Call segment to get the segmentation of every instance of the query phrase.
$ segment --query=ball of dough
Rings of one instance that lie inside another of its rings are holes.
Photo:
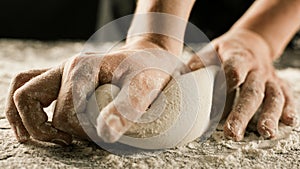
[[[120,138],[119,142],[128,145],[144,149],[160,149],[171,148],[176,146],[183,145],[194,140],[202,135],[206,130],[209,124],[212,100],[214,79],[218,69],[216,66],[210,66],[172,79],[160,94],[143,116]],[[94,100],[90,99],[88,103],[87,110],[90,119],[92,119],[92,123],[96,126],[96,119],[99,113],[106,105],[112,101],[119,91],[119,88],[110,84],[106,84],[97,88],[94,94]]]

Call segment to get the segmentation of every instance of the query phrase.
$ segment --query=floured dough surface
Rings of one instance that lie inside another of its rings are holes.
[[[201,136],[205,131],[209,123],[210,112],[212,101],[214,78],[218,68],[213,66],[211,67],[205,68],[186,74],[182,75],[171,80],[165,88],[138,122],[131,127],[120,140],[121,143],[127,144],[138,147],[148,149],[154,149],[169,148],[188,143]],[[111,102],[119,91],[119,87],[109,84],[98,87],[95,93],[99,111],[103,109],[109,102]],[[87,112],[89,112],[91,107],[95,107],[95,103],[90,101],[89,103]],[[92,117],[92,119],[96,119],[96,117]]]
[[[169,84],[156,100],[150,107],[145,114],[142,115],[141,119],[138,120],[138,123],[136,123],[124,134],[131,137],[139,138],[143,138],[152,137],[158,135],[163,132],[169,129],[179,116],[179,111],[180,102],[179,98],[181,92],[179,87],[175,80],[172,80]],[[87,110],[89,117],[95,127],[96,125],[96,121],[99,111],[101,110],[113,100],[116,96],[120,90],[117,86],[110,84],[106,84],[97,88],[94,94],[97,99],[90,99],[88,103]],[[98,104],[98,108],[94,106]],[[90,97],[93,98],[94,96]]]
[[[181,91],[180,87],[176,81],[177,80],[172,80],[160,95],[151,106],[147,111],[141,118],[138,123],[135,123],[125,134],[125,135],[137,138],[146,138],[155,136],[159,135],[169,129],[177,120],[180,113],[180,99]]]

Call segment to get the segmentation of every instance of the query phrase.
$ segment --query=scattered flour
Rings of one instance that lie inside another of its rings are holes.
[[[148,153],[146,155],[136,154],[125,156],[118,156],[103,150],[92,143],[75,141],[71,146],[63,148],[52,144],[44,143],[33,141],[27,144],[19,144],[16,140],[4,114],[4,105],[7,92],[10,81],[14,74],[20,71],[35,68],[42,68],[58,64],[63,60],[80,51],[83,44],[82,42],[52,42],[48,43],[35,41],[7,40],[0,40],[0,91],[2,94],[0,97],[0,168],[96,168],[199,168],[300,168],[300,128],[290,129],[283,126],[279,130],[292,130],[282,138],[275,140],[264,140],[255,132],[248,131],[244,140],[240,142],[235,142],[224,139],[221,124],[215,133],[208,139],[204,142],[200,143],[196,141],[180,147],[158,152]],[[296,68],[289,68],[290,62],[294,63],[294,61],[288,57],[283,57],[284,63],[279,62],[281,70],[277,71],[278,75],[289,82],[298,103],[300,103],[300,69]]]

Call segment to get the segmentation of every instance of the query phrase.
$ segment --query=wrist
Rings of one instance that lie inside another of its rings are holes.
[[[128,49],[137,49],[154,48],[158,48],[167,51],[172,54],[176,56],[179,56],[182,52],[183,47],[183,43],[177,40],[172,38],[165,35],[150,33],[147,34],[139,35],[131,37],[126,39],[126,42],[124,47]]]
[[[278,58],[283,52],[287,45],[294,35],[300,28],[300,21],[299,23],[300,15],[300,0],[261,0],[259,1],[255,1],[251,7],[247,11],[231,28],[236,30],[241,29],[251,30],[263,38],[267,42],[270,47],[272,59]]]
[[[142,14],[135,14],[134,16],[127,34],[127,38],[126,42],[136,41],[136,39],[144,41],[148,41],[153,43],[157,45],[166,50],[172,54],[178,56],[181,54],[183,45],[185,31],[187,23],[186,18],[179,17],[179,16],[166,13],[149,12]]]

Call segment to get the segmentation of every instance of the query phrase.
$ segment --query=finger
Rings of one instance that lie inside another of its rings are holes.
[[[201,59],[200,60],[200,55],[194,54],[196,55],[192,55],[192,56],[188,62],[187,64],[191,70],[192,71],[194,71],[203,67],[205,67],[205,66]]]
[[[233,104],[234,106],[234,102],[236,95],[236,90],[234,90],[230,92],[228,94],[227,92],[225,105],[224,110],[224,111],[221,118],[222,120],[226,118],[232,110]]]
[[[299,113],[297,112],[295,100],[291,91],[287,84],[283,82],[281,87],[285,98],[285,103],[283,108],[282,117],[281,115],[281,120],[284,124],[292,126],[297,126],[299,123]]]
[[[252,63],[252,62],[248,60],[248,57],[244,57],[241,53],[234,54],[236,53],[227,53],[224,55],[231,55],[231,57],[227,57],[230,59],[224,61],[224,69],[226,77],[228,91],[230,92],[235,89],[242,84],[245,80],[249,71],[253,68]]]
[[[85,114],[85,110],[87,105],[87,100],[92,94],[95,90],[96,87],[102,84],[109,83],[112,81],[113,75],[115,79],[115,77],[120,77],[120,74],[112,74],[126,56],[126,52],[122,52],[121,54],[117,53],[108,55],[102,57],[96,54],[83,54],[75,57],[69,60],[66,64],[64,68],[61,87],[57,100],[53,117],[53,125],[57,128],[63,131],[79,137],[85,139],[90,139],[94,140],[99,139],[96,130],[95,126],[92,125],[91,119]],[[116,82],[120,80],[116,78]]]
[[[85,110],[87,103],[87,99],[95,89],[98,84],[99,64],[100,60],[98,61],[97,59],[101,59],[100,57],[96,57],[93,55],[88,56],[84,55],[72,58],[65,66],[62,79],[61,87],[58,95],[53,117],[53,125],[57,128],[65,132],[79,137],[85,139],[89,139],[84,129],[91,129],[90,126],[89,121],[83,114]]]
[[[213,65],[218,65],[218,63],[220,63],[218,55],[213,45],[209,44],[210,45],[207,45],[195,54],[190,57],[187,63],[187,64],[189,68],[193,71],[204,67],[206,66]]]
[[[5,110],[6,116],[15,134],[18,141],[21,142],[25,142],[30,138],[29,134],[24,126],[21,118],[18,112],[13,99],[13,96],[16,90],[22,86],[27,82],[33,78],[43,73],[49,69],[42,69],[40,70],[31,70],[24,72],[20,73],[14,77],[10,85],[9,93]]]
[[[13,97],[18,111],[25,127],[30,135],[37,140],[46,141],[57,143],[62,145],[66,145],[70,144],[71,140],[71,136],[51,126],[51,124],[47,123],[48,118],[46,113],[44,112],[43,107],[49,106],[57,97],[60,88],[61,78],[61,67],[57,67],[51,69],[44,73],[36,77],[24,85],[16,91]]]
[[[242,140],[245,132],[246,127],[248,123],[259,107],[264,97],[264,88],[265,84],[263,77],[260,73],[256,71],[251,71],[253,72],[250,72],[240,90],[240,94],[236,104],[233,109],[230,113],[224,125],[224,133],[227,138],[232,139],[236,141],[238,141]]]
[[[271,138],[275,137],[278,130],[278,123],[283,109],[284,103],[284,96],[282,91],[279,85],[273,82],[267,82],[266,85],[265,96],[261,114],[258,121],[257,126],[258,131],[262,137],[267,138]]]
[[[152,102],[158,95],[161,90],[166,84],[169,81],[170,77],[167,73],[157,70],[149,69],[141,72],[131,79],[124,84],[120,92],[113,102],[112,102],[106,107],[101,111],[97,119],[97,132],[100,137],[106,142],[115,142],[129,129],[132,124],[138,120]]]

